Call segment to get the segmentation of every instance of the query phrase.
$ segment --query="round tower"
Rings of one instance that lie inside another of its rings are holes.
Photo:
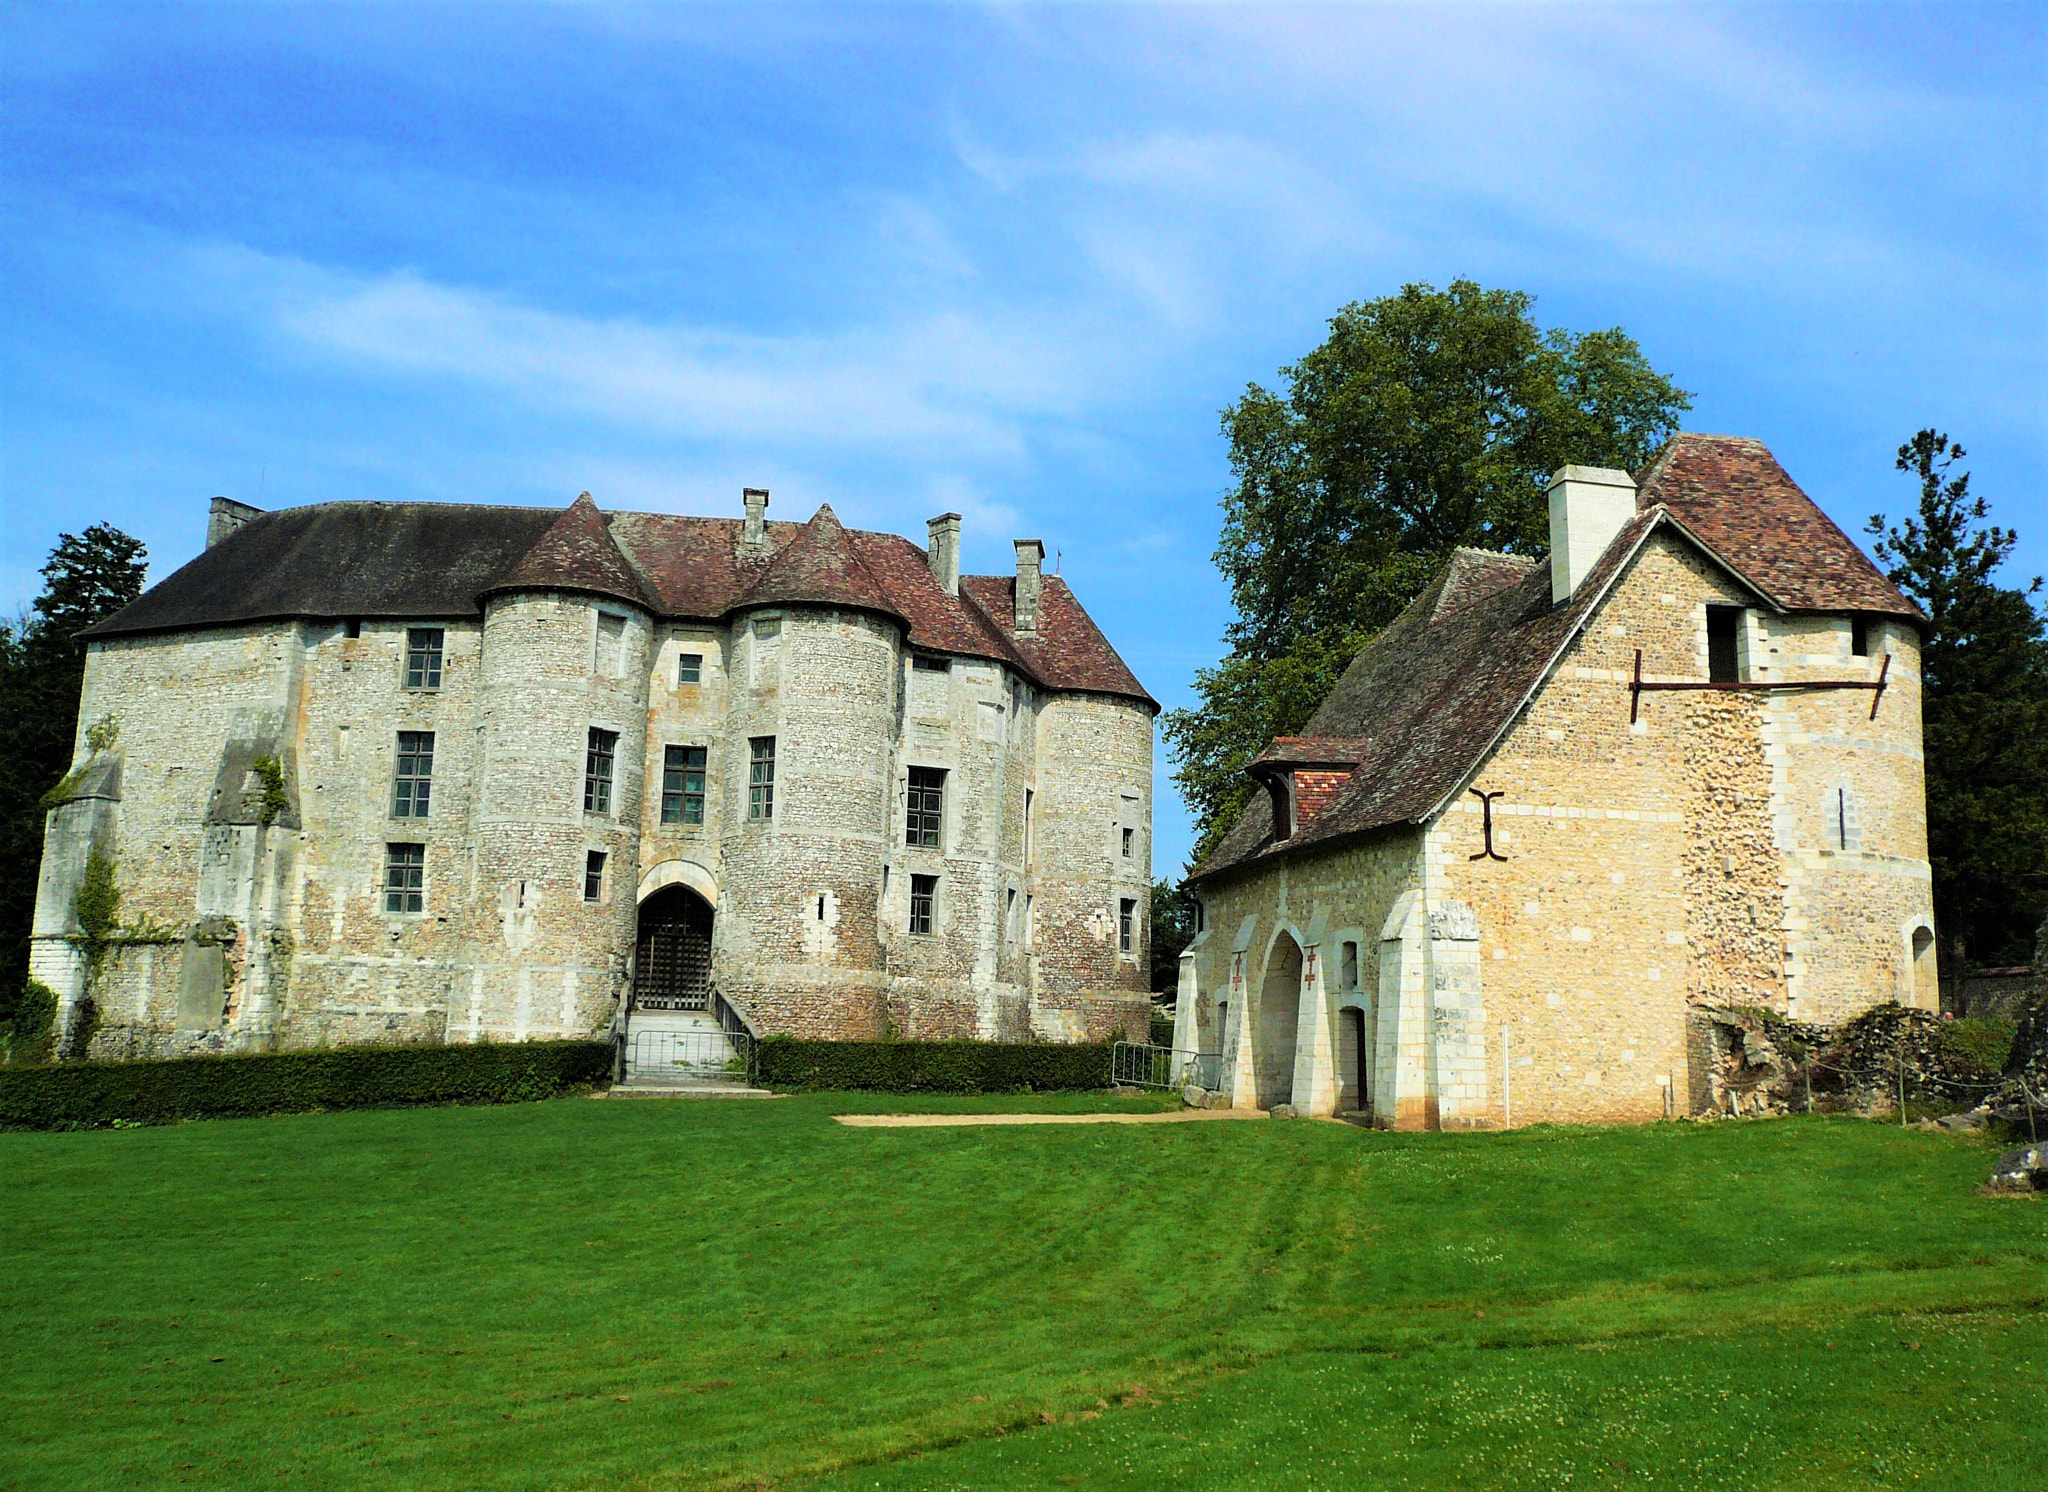
[[[884,1022],[886,977],[876,919],[882,890],[904,622],[828,507],[777,545],[763,527],[741,536],[742,558],[759,570],[728,614],[732,666],[722,809],[724,892],[714,947],[714,984],[759,1030],[838,1038],[874,1035]]]
[[[646,755],[647,678],[656,606],[647,585],[613,541],[603,515],[585,492],[513,567],[486,589],[479,677],[480,782],[473,801],[475,861],[466,896],[470,954],[466,980],[449,991],[448,1036],[453,1041],[589,1035],[605,1029],[624,987],[635,933],[641,802]]]

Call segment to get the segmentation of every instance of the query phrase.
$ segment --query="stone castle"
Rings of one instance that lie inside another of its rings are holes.
[[[1829,1024],[1886,1001],[1934,1009],[1937,997],[1923,774],[1918,613],[1754,440],[1683,435],[1639,474],[1567,466],[1551,481],[1549,563],[1465,549],[1353,663],[1299,737],[1278,739],[1249,768],[1262,790],[1191,877],[1203,928],[1182,958],[1175,1041],[1193,1078],[1241,1105],[1362,1114],[1393,1128],[1489,1128],[1530,1122],[1657,1118],[1715,1108],[1732,1028],[1699,1012],[1744,1005]]]
[[[1153,702],[1031,540],[1017,540],[1015,576],[961,576],[959,515],[933,518],[925,550],[893,535],[845,530],[826,506],[806,524],[767,521],[768,493],[748,489],[742,519],[601,512],[586,493],[567,509],[351,501],[269,513],[216,499],[204,553],[90,632],[75,764],[48,818],[31,971],[61,996],[60,1030],[71,1030],[88,990],[99,1022],[92,1055],[130,1057],[359,1042],[512,1040],[599,1035],[635,1021],[741,1024],[759,1034],[1078,1040],[1147,1029]],[[78,889],[93,872],[119,889],[119,934],[95,950],[77,922]]]

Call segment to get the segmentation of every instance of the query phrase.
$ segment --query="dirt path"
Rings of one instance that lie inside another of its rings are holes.
[[[838,1123],[851,1127],[938,1127],[1052,1124],[1138,1124],[1253,1119],[1266,1119],[1266,1113],[1254,1110],[1206,1109],[1148,1113],[1043,1114],[1039,1113],[996,1114],[854,1114],[832,1116]]]

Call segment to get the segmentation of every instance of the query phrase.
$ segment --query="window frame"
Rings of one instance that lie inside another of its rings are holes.
[[[445,661],[446,628],[441,627],[407,627],[402,673],[403,687],[409,690],[437,691],[441,688]],[[431,643],[421,641],[430,638]]]
[[[1135,955],[1137,939],[1137,903],[1135,898],[1125,897],[1118,899],[1118,926],[1119,954]]]
[[[947,769],[922,766],[909,766],[906,779],[905,846],[910,848],[944,850],[944,805]]]
[[[676,687],[701,687],[704,656],[702,652],[679,652],[677,656]]]
[[[604,895],[606,872],[609,858],[607,850],[587,849],[583,883],[583,901],[587,904],[602,904],[606,899]]]
[[[748,788],[748,823],[772,823],[774,818],[776,762],[776,736],[749,737]]]
[[[583,810],[586,814],[611,815],[615,798],[617,751],[620,732],[594,725],[588,728]]]
[[[426,845],[419,842],[387,842],[380,888],[384,915],[417,916],[426,913],[425,862]]]
[[[390,816],[395,819],[422,820],[431,817],[432,776],[436,741],[434,731],[401,730],[396,733],[392,803]],[[412,749],[408,750],[408,737],[412,742]]]
[[[1863,615],[1857,614],[1850,617],[1851,629],[1851,655],[1855,657],[1870,657],[1870,619]]]
[[[1705,608],[1705,625],[1708,659],[1708,680],[1714,683],[1742,683],[1742,631],[1747,607],[1709,602]],[[1726,637],[1717,636],[1716,620],[1726,620]],[[1725,645],[1725,655],[1717,645]]]
[[[927,937],[935,935],[940,877],[936,874],[911,873],[907,930],[911,937]]]
[[[658,823],[664,826],[687,828],[701,827],[703,823],[708,773],[708,748],[689,744],[664,744]],[[692,777],[696,780],[694,790],[690,785]],[[676,816],[670,817],[672,805]]]

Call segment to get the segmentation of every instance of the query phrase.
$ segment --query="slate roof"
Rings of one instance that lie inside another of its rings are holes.
[[[948,595],[930,570],[925,550],[897,535],[845,529],[826,506],[809,523],[769,522],[764,553],[740,555],[742,520],[647,513],[604,514],[586,494],[566,510],[469,504],[340,502],[261,513],[83,635],[110,637],[289,619],[480,619],[482,596],[511,585],[576,590],[630,601],[665,619],[717,621],[742,607],[806,602],[874,611],[905,623],[912,648],[1002,662],[1049,689],[1111,693],[1157,707],[1061,580],[1046,577],[1039,634],[1021,640],[1014,635],[1010,576],[962,576],[959,596]]]
[[[1665,526],[1689,536],[1776,610],[1866,611],[1918,619],[1921,615],[1791,481],[1760,442],[1726,437],[1678,436],[1645,468],[1639,480],[1639,509],[1565,605],[1553,608],[1548,561],[1459,549],[1432,583],[1352,663],[1298,737],[1275,740],[1253,768],[1333,764],[1311,758],[1356,750],[1351,776],[1324,808],[1286,840],[1274,840],[1270,795],[1256,792],[1233,827],[1188,878],[1197,881],[1348,836],[1429,820],[1482,762],[1651,532]]]

